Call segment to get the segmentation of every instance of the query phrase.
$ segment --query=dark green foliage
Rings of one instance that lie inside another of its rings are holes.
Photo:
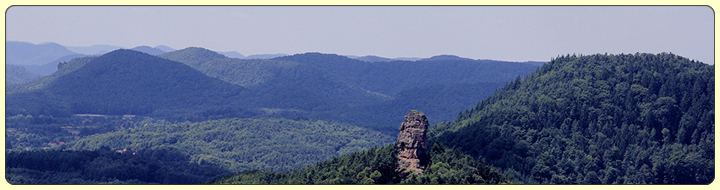
[[[311,166],[287,172],[265,171],[246,171],[230,176],[215,179],[207,183],[216,184],[395,184],[399,183],[404,184],[489,184],[508,183],[504,176],[495,169],[485,165],[482,161],[474,159],[454,149],[448,149],[441,145],[434,145],[430,153],[431,157],[430,165],[423,175],[412,174],[405,178],[398,178],[399,174],[395,171],[398,161],[396,156],[398,152],[393,144],[361,152],[357,152],[333,158],[332,160],[321,162]]]
[[[474,159],[469,155],[463,153],[457,149],[453,148],[447,148],[436,142],[431,148],[429,153],[431,157],[430,162],[423,173],[423,175],[411,174],[401,181],[402,184],[495,184],[518,183],[514,181],[510,181],[495,168],[489,166],[481,159]]]
[[[174,148],[188,155],[187,161],[198,164],[209,163],[214,164],[235,172],[253,169],[283,171],[299,168],[340,155],[360,151],[392,141],[392,137],[383,135],[377,132],[346,124],[323,121],[296,121],[285,119],[274,119],[231,119],[213,120],[195,123],[186,122],[175,124],[149,119],[139,123],[139,127],[90,136],[64,145],[69,150],[94,150],[105,146],[115,149],[149,150],[165,147]]]
[[[660,54],[565,56],[556,58],[528,77],[511,82],[475,107],[460,114],[454,122],[442,125],[431,132],[437,141],[459,148],[473,156],[481,156],[493,165],[504,169],[505,173],[520,173],[517,177],[527,183],[539,183],[666,184],[709,184],[714,178],[714,67],[674,55],[664,53]]]
[[[393,183],[396,175],[395,170],[397,163],[396,155],[397,151],[394,146],[389,145],[378,148],[373,148],[369,150],[361,152],[356,152],[341,156],[335,157],[330,160],[317,163],[317,164],[288,172],[264,171],[247,171],[227,177],[217,178],[208,183],[215,184],[360,184],[364,182],[372,184],[379,183]]]
[[[6,152],[6,179],[11,184],[198,184],[218,176],[227,175],[228,171],[215,165],[189,163],[186,158],[189,156],[173,148],[161,148],[143,151],[127,151],[121,154],[106,147],[93,151],[61,151],[57,150],[47,151],[25,151],[21,152],[15,151]]]

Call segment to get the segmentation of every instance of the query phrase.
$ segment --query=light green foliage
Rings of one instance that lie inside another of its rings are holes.
[[[319,120],[296,121],[292,120],[275,118],[266,119],[231,119],[213,120],[195,123],[187,122],[169,125],[149,122],[143,127],[96,135],[84,138],[66,146],[72,150],[94,150],[104,146],[116,149],[128,148],[140,150],[149,150],[164,147],[170,147],[175,148],[189,155],[189,162],[200,164],[209,163],[215,164],[236,172],[253,169],[283,171],[302,167],[343,154],[367,149],[382,144],[392,142],[392,137],[383,135],[377,132],[346,124]],[[359,140],[366,143],[357,143]]]

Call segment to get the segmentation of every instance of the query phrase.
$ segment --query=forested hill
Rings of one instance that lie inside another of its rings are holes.
[[[203,48],[192,47],[160,55],[160,57],[184,63],[211,77],[220,79],[227,82],[248,88],[252,92],[254,99],[246,101],[257,107],[286,110],[297,109],[304,111],[310,111],[327,110],[355,105],[363,105],[382,101],[388,98],[339,80],[337,76],[308,64],[286,61],[255,59],[246,59],[228,58],[217,53]]]
[[[147,120],[142,122],[141,127],[94,135],[61,146],[70,150],[95,150],[105,146],[114,149],[150,150],[165,148],[173,148],[188,155],[187,162],[210,165],[218,165],[228,170],[235,172],[254,169],[265,170],[285,171],[306,166],[336,156],[364,150],[392,142],[393,137],[381,134],[378,132],[347,124],[318,120],[312,121],[308,120],[299,121],[277,118],[243,119],[234,118],[230,119],[212,120],[194,123],[186,122],[174,124],[168,124],[164,121]]]
[[[538,66],[524,63],[496,61],[479,61],[461,58],[453,58],[449,56],[441,56],[423,61],[367,62],[333,54],[308,53],[279,57],[272,60],[292,61],[311,65],[336,75],[343,81],[371,91],[391,96],[403,90],[426,85],[440,84],[444,85],[457,84],[469,84],[485,82],[505,82],[513,80],[518,76],[524,76],[534,71]]]
[[[8,85],[22,83],[34,80],[41,77],[40,75],[33,73],[27,71],[24,67],[15,65],[5,64],[6,73],[5,77],[6,81],[6,85]]]
[[[714,67],[672,54],[625,54],[617,55],[563,56],[556,58],[528,77],[511,82],[475,107],[459,115],[454,122],[439,125],[431,129],[435,140],[451,147],[457,147],[475,157],[482,156],[492,165],[503,168],[505,175],[516,176],[526,183],[651,184],[706,184],[714,180]]]
[[[27,114],[36,115],[56,115],[86,113],[120,115],[124,114],[159,115],[201,110],[217,107],[228,106],[243,107],[238,101],[246,89],[207,76],[183,64],[131,50],[117,50],[92,59],[72,72],[52,77],[37,89],[8,95],[7,102],[7,115]]]

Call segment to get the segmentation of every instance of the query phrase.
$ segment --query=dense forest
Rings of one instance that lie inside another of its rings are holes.
[[[42,76],[26,71],[23,67],[15,65],[6,64],[6,75],[5,79],[6,79],[5,83],[7,87],[7,85],[23,83],[27,82],[32,81],[41,77]]]
[[[474,156],[483,156],[491,165],[501,168],[506,175],[516,176],[525,183],[580,184],[704,184],[712,182],[714,178],[714,67],[672,54],[663,53],[658,55],[650,54],[572,56],[568,55],[556,58],[528,77],[511,82],[475,107],[460,114],[454,122],[441,124],[432,129],[436,140]]]
[[[456,149],[447,148],[439,144],[434,144],[429,152],[431,158],[428,169],[421,175],[414,174],[401,178],[396,170],[397,164],[397,150],[394,145],[373,148],[369,150],[336,157],[331,160],[288,172],[264,171],[254,170],[246,171],[230,176],[214,179],[208,184],[503,184],[514,183],[505,177],[496,169],[485,164],[482,160],[474,159],[468,155],[462,153]]]
[[[7,182],[11,184],[198,184],[219,176],[227,175],[231,172],[219,166],[208,163],[199,164],[187,162],[189,156],[185,153],[171,147],[161,147],[156,149],[115,151],[107,147],[103,147],[93,151],[63,151],[59,150],[37,151],[6,151],[5,174]]]
[[[201,164],[208,162],[236,172],[255,169],[266,170],[284,171],[302,167],[337,156],[367,149],[376,146],[392,142],[393,138],[378,132],[347,124],[317,120],[298,121],[279,118],[255,119],[240,119],[234,118],[191,123],[187,122],[172,124],[162,120],[146,119],[135,128],[123,129],[112,132],[93,135],[58,146],[67,150],[95,150],[105,146],[115,150],[119,149],[150,150],[162,147],[171,147],[179,150],[189,155],[189,162]]]
[[[82,120],[85,125],[103,125],[92,127],[78,127],[71,130],[79,131],[80,135],[69,135],[70,131],[45,131],[47,136],[38,135],[32,136],[18,132],[12,132],[9,138],[39,138],[30,142],[36,143],[45,142],[53,135],[55,140],[52,146],[41,144],[36,146],[46,146],[48,150],[22,151],[21,146],[31,146],[36,144],[17,144],[15,149],[6,153],[8,164],[14,159],[17,164],[5,165],[12,183],[31,183],[36,180],[40,183],[56,184],[91,183],[159,183],[170,184],[200,183],[219,176],[241,171],[258,170],[286,171],[307,166],[333,157],[361,151],[392,142],[393,138],[374,131],[346,124],[323,121],[297,121],[279,118],[273,119],[231,119],[213,120],[195,123],[187,122],[172,124],[167,121],[148,118],[134,120],[113,118],[93,117]],[[17,118],[13,122],[25,124],[41,122],[32,118]],[[153,177],[154,172],[169,172],[160,176]],[[40,157],[38,161],[26,160],[27,157]],[[112,154],[120,150],[128,152],[124,155]],[[76,119],[63,124],[77,124]],[[34,129],[56,129],[42,126]],[[123,126],[119,129],[107,128],[111,126]],[[45,120],[60,125],[60,121]],[[177,175],[177,179],[166,179]],[[58,143],[63,139],[68,143]],[[67,161],[73,159],[82,159],[77,161]],[[60,160],[53,159],[60,156]],[[92,163],[96,165],[85,166]]]

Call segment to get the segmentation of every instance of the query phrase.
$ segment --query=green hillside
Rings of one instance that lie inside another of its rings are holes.
[[[394,145],[389,145],[364,151],[341,156],[300,169],[287,172],[265,171],[246,171],[233,175],[214,179],[208,184],[497,184],[514,183],[497,171],[497,169],[486,165],[483,161],[475,159],[455,149],[447,148],[436,143],[430,150],[430,161],[429,166],[422,175],[411,174],[404,178],[400,178],[398,172],[394,171],[398,162],[396,156],[398,152]]]
[[[21,184],[48,184],[52,185],[63,184],[197,184],[217,177],[230,174],[228,170],[221,168],[216,165],[190,163],[186,160],[188,155],[175,149],[164,147],[151,150],[120,152],[105,147],[94,151],[63,151],[59,150],[37,151],[10,151],[5,153],[5,178],[7,182],[14,185]]]
[[[16,84],[28,82],[37,79],[41,77],[40,75],[36,74],[26,71],[26,69],[20,66],[6,64],[5,69],[6,69],[6,73],[5,77],[6,81],[6,85]]]
[[[217,165],[228,170],[236,172],[255,169],[264,170],[284,171],[302,167],[337,156],[368,149],[375,146],[386,144],[393,141],[393,137],[381,134],[377,132],[346,124],[318,120],[314,121],[299,121],[277,118],[273,119],[231,119],[213,120],[193,123],[187,122],[174,124],[158,121],[148,121],[140,127],[113,132],[94,135],[63,145],[67,150],[95,150],[105,146],[113,149],[152,150],[164,147],[174,148],[190,156],[188,162],[199,164],[207,163]]]
[[[11,94],[36,90],[41,89],[53,82],[59,77],[63,75],[67,74],[83,66],[88,62],[97,57],[94,56],[87,56],[89,57],[84,57],[72,59],[71,61],[60,63],[61,67],[57,71],[50,75],[26,83],[6,86],[6,94]]]
[[[535,183],[630,184],[705,184],[713,181],[714,173],[714,67],[671,54],[657,54],[565,56],[556,58],[528,77],[512,82],[475,107],[460,114],[454,122],[439,125],[431,131],[437,141],[452,147],[457,147],[473,156],[482,156],[492,165],[503,169],[505,174],[517,176],[525,183]]]
[[[130,50],[117,50],[90,60],[82,66],[68,73],[51,76],[46,80],[38,81],[41,86],[35,90],[8,95],[6,115],[12,116],[20,114],[29,115],[40,115],[44,113],[59,116],[70,114],[82,114],[87,113],[117,115],[127,114],[163,116],[180,115],[191,112],[218,109],[233,105],[233,109],[242,109],[242,105],[239,101],[243,96],[244,88],[211,78],[183,64]]]

